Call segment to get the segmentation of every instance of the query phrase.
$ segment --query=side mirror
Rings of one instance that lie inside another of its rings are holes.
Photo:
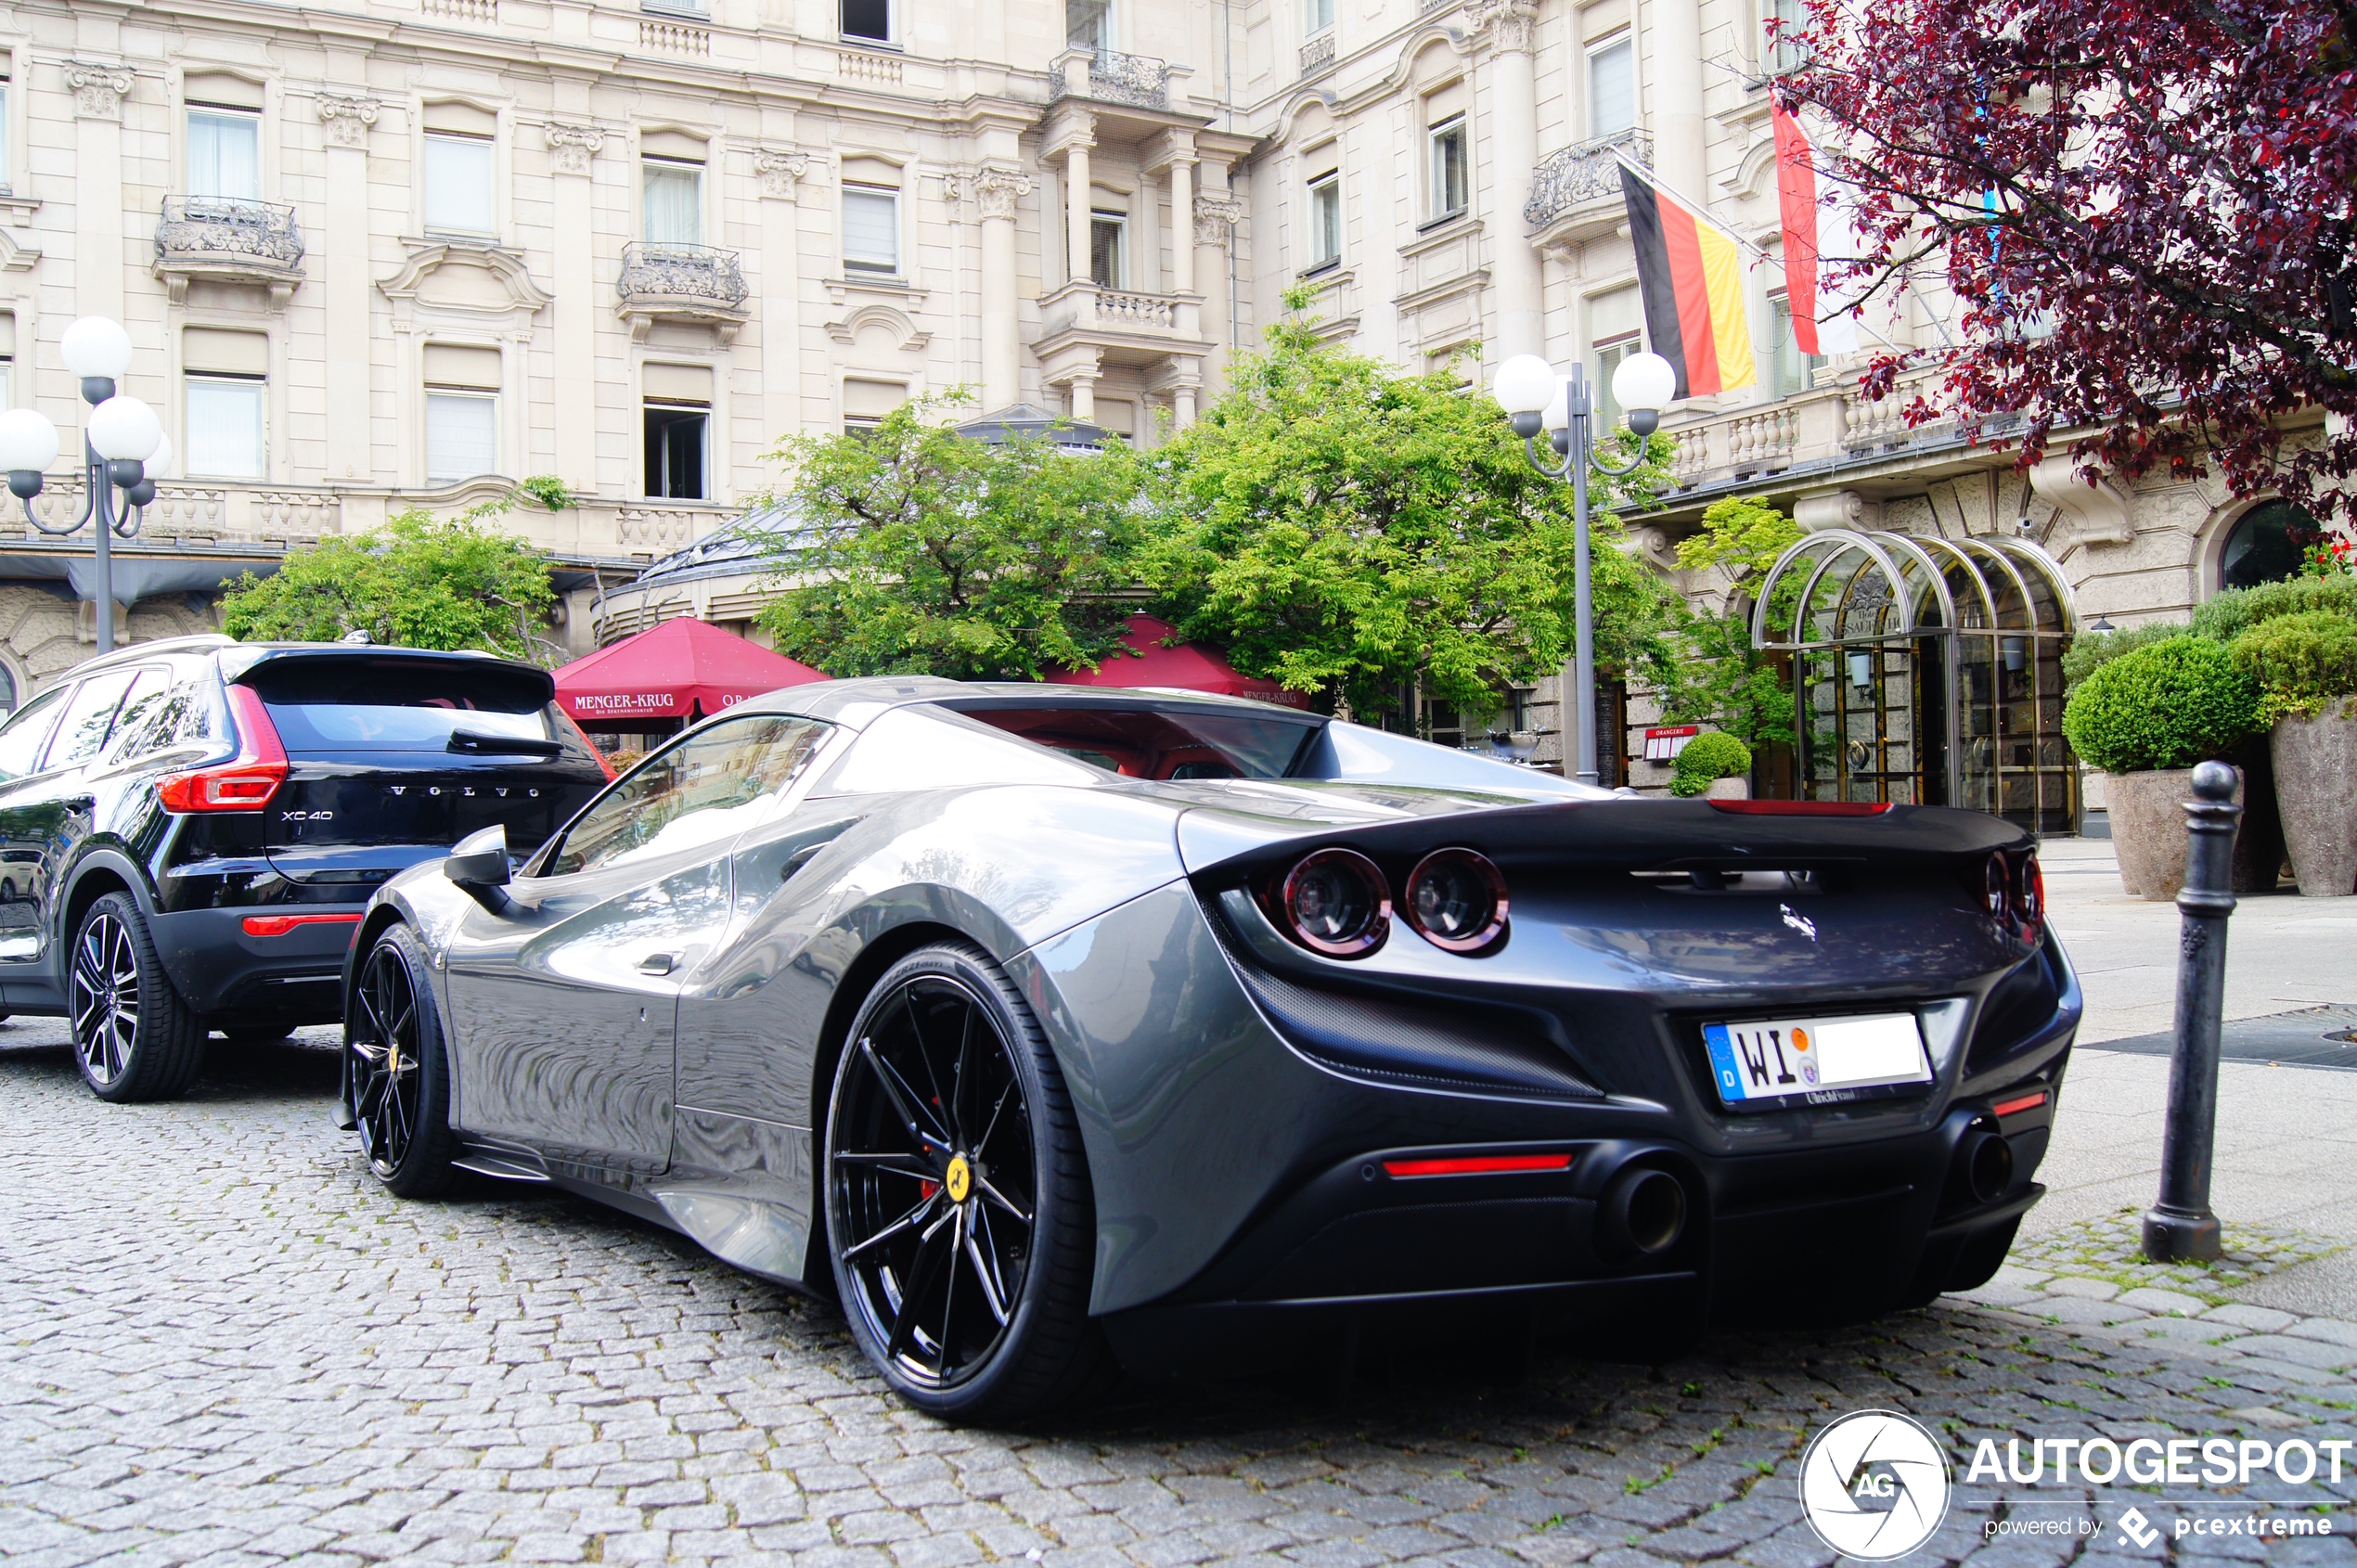
[[[509,902],[504,890],[510,881],[511,873],[504,827],[496,826],[470,834],[455,846],[443,867],[445,877],[494,915],[505,913]]]

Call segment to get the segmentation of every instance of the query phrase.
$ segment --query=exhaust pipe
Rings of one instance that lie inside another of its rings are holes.
[[[1959,1146],[1951,1174],[1951,1189],[1958,1196],[1968,1196],[1976,1204],[1990,1204],[2003,1197],[2012,1187],[2015,1171],[2014,1156],[2008,1140],[1993,1130],[1980,1129],[1968,1133]]]
[[[1658,1256],[1671,1250],[1681,1238],[1687,1220],[1687,1200],[1681,1184],[1673,1176],[1657,1168],[1640,1168],[1620,1173],[1606,1189],[1598,1205],[1601,1234],[1608,1251],[1623,1255]]]

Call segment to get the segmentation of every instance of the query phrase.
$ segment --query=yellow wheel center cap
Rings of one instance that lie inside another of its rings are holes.
[[[945,1174],[944,1184],[948,1196],[955,1203],[967,1201],[972,1186],[972,1171],[966,1158],[961,1155],[951,1158]]]

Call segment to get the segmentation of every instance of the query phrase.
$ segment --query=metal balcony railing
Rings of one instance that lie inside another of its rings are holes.
[[[1525,210],[1525,218],[1533,226],[1543,226],[1565,213],[1594,201],[1621,199],[1617,149],[1641,165],[1651,166],[1651,138],[1645,132],[1632,128],[1563,148],[1544,158],[1534,172],[1532,192]]]
[[[1085,91],[1075,94],[1092,99],[1155,109],[1167,109],[1169,66],[1158,58],[1098,50],[1088,67]],[[1061,66],[1050,70],[1049,90],[1051,100],[1067,95],[1067,72]]]
[[[305,251],[292,206],[218,197],[165,197],[154,246],[159,262],[218,263],[225,261],[250,261],[265,269],[290,272],[299,268]]]
[[[750,292],[742,276],[739,252],[704,246],[636,241],[625,247],[617,289],[625,302],[646,303],[682,300],[730,308],[740,305]]]

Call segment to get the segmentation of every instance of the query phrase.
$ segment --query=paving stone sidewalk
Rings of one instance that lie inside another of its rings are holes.
[[[2196,1338],[2126,1331],[2113,1301],[2044,1286],[2074,1276],[2054,1268],[2006,1307],[1958,1302],[1839,1333],[1733,1333],[1664,1369],[1618,1365],[1556,1344],[1513,1387],[1485,1382],[1480,1350],[1401,1360],[1388,1383],[1326,1406],[1282,1388],[1198,1386],[1135,1394],[1083,1422],[1026,1433],[956,1431],[913,1414],[884,1394],[833,1312],[725,1267],[674,1236],[571,1198],[507,1194],[431,1205],[387,1200],[325,1118],[334,1071],[326,1052],[278,1048],[222,1065],[179,1105],[109,1108],[84,1093],[52,1032],[16,1022],[0,1038],[0,1558],[33,1568],[104,1563],[624,1562],[943,1568],[988,1562],[1168,1568],[1211,1563],[1495,1568],[1587,1562],[1606,1568],[1726,1562],[1759,1568],[1826,1568],[1834,1559],[1801,1521],[1796,1480],[1802,1446],[1833,1417],[1869,1407],[1914,1412],[1964,1456],[1981,1436],[2350,1437],[2357,1391],[2338,1344],[2310,1326],[2193,1316]],[[1945,1526],[1910,1562],[2046,1568],[2073,1558],[2228,1556],[2357,1567],[2357,1466],[2296,1487],[2260,1477],[2220,1500],[2338,1522],[2331,1538],[2169,1537],[2171,1499],[2124,1485],[2037,1493],[1960,1485]],[[2098,1536],[1984,1538],[1990,1525],[2060,1506],[2105,1522]],[[2149,1555],[2117,1547],[2109,1524],[2132,1502],[2164,1529]]]

